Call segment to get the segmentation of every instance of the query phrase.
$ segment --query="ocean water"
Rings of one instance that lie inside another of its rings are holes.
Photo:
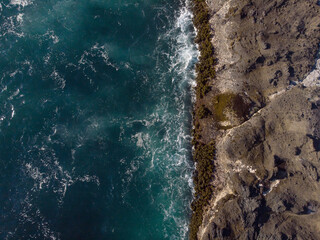
[[[196,47],[193,43],[194,34],[188,3],[184,0],[0,0],[0,235],[0,239],[11,240],[37,239],[42,240],[100,240],[187,239],[190,210],[189,206],[192,199],[192,173],[194,168],[191,158],[190,138],[192,101],[192,87],[194,83],[194,67],[198,54]]]

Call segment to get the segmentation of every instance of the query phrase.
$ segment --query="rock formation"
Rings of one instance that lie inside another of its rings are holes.
[[[219,239],[320,239],[320,79],[320,60],[318,64],[319,70],[314,70],[319,51],[320,35],[320,7],[317,0],[207,0],[211,13],[210,22],[213,34],[212,43],[215,49],[216,67],[216,77],[210,81],[211,90],[201,99],[197,99],[196,106],[200,106],[210,113],[198,120],[201,141],[205,144],[215,140],[214,176],[212,183],[214,191],[212,198],[204,210],[202,223],[198,232],[198,239],[206,240]]]

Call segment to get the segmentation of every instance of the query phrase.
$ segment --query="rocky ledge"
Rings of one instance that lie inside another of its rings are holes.
[[[320,35],[320,6],[316,0],[207,0],[210,11],[210,22],[216,62],[216,73],[209,83],[210,90],[201,98],[197,98],[195,110],[201,113],[195,115],[196,131],[200,144],[210,144],[214,139],[215,147],[214,171],[211,183],[213,191],[212,197],[204,208],[202,222],[197,234],[197,239],[316,239],[320,239],[320,82],[320,60],[315,68],[319,51]]]

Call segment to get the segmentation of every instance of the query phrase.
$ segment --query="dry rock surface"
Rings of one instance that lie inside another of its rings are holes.
[[[277,240],[294,239],[320,239],[320,60],[316,62],[319,53],[320,33],[320,7],[317,0],[207,0],[212,13],[211,23],[213,34],[213,43],[217,60],[216,75],[211,84],[212,90],[201,100],[211,112],[215,112],[213,100],[219,94],[232,94],[241,97],[249,109],[244,119],[232,113],[226,107],[223,121],[218,128],[214,122],[214,117],[209,117],[202,120],[203,142],[209,142],[215,137],[216,145],[215,176],[213,182],[215,194],[205,211],[202,224],[198,233],[198,239],[208,240],[217,239],[273,239]]]

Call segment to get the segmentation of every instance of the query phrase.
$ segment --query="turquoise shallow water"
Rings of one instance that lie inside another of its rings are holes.
[[[187,239],[187,230],[190,214],[189,205],[192,198],[192,176],[193,166],[190,156],[191,95],[197,51],[193,43],[194,31],[191,21],[191,14],[182,0],[34,0],[2,0],[0,4],[0,207],[0,239],[83,240],[116,239]]]

